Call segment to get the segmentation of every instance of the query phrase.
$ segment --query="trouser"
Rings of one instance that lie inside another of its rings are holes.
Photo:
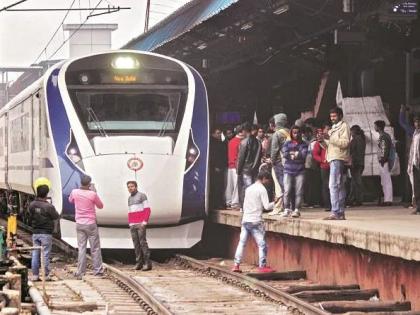
[[[229,168],[227,171],[227,180],[226,184],[225,197],[227,206],[239,206],[238,184],[238,179],[237,172],[235,168]]]
[[[130,225],[130,230],[135,252],[136,262],[138,264],[150,264],[150,252],[146,238],[146,225],[140,224]]]
[[[350,170],[351,176],[350,193],[349,200],[354,202],[361,203],[363,202],[363,193],[362,174],[365,166],[361,166],[357,165],[359,166],[352,166]]]
[[[273,210],[280,211],[284,209],[283,201],[284,185],[284,170],[283,165],[279,163],[280,164],[274,164],[272,168],[272,174],[274,185],[275,195],[275,199],[279,198],[279,200],[275,205]]]
[[[330,162],[330,171],[329,184],[331,205],[331,209],[332,213],[336,215],[340,215],[344,214],[345,208],[345,200],[346,196],[345,183],[345,179],[346,177],[344,173],[344,161],[340,160],[334,160]]]
[[[296,175],[285,174],[284,179],[284,186],[285,190],[284,197],[284,205],[285,209],[292,209],[294,203],[294,210],[295,209],[299,210],[301,207],[303,199],[304,188],[305,174],[304,173]],[[294,190],[294,202],[292,200],[293,188]]]
[[[103,272],[102,261],[102,257],[101,253],[100,242],[98,229],[96,223],[87,225],[81,224],[76,224],[77,237],[78,247],[78,260],[77,275],[84,275],[86,271],[86,254],[87,242],[89,239],[90,248],[90,252],[92,256],[93,264],[93,270],[95,275]]]
[[[49,255],[51,251],[52,245],[52,235],[48,234],[33,234],[32,236],[33,246],[42,246],[43,250],[44,265],[45,275],[48,276],[50,271],[49,268]],[[40,260],[40,250],[32,250],[32,259],[31,264],[32,272],[34,276],[39,276]]]
[[[238,176],[238,184],[239,198],[240,206],[242,209],[243,205],[245,196],[246,187],[247,188],[252,185],[254,181],[254,177],[252,175],[248,174],[242,174]]]
[[[214,209],[221,207],[223,207],[224,203],[224,197],[223,195],[224,191],[225,175],[225,171],[222,169],[217,170],[213,169],[211,175],[210,193],[211,199],[211,208]]]
[[[320,181],[320,173],[319,169],[306,168],[305,171],[304,193],[304,197],[305,203],[309,206],[319,205],[320,201],[320,195],[321,191],[320,186],[321,188]]]
[[[259,251],[259,267],[266,267],[267,247],[265,240],[265,231],[263,222],[257,222],[253,223],[249,222],[243,222],[241,229],[240,238],[235,254],[234,262],[237,264],[240,264],[243,254],[247,241],[249,235],[252,235],[258,247]]]
[[[321,178],[322,192],[322,196],[323,206],[328,209],[331,209],[330,195],[329,186],[329,182],[330,170],[329,168],[327,169],[321,169]]]
[[[379,164],[379,170],[381,181],[382,188],[384,196],[384,202],[392,202],[393,198],[393,190],[391,176],[388,162],[386,162],[383,166]]]
[[[420,169],[416,168],[413,164],[413,187],[417,211],[420,211]]]

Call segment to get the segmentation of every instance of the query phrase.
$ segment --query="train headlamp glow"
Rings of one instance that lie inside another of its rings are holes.
[[[114,69],[122,69],[120,70],[127,69],[125,70],[131,69],[135,69],[139,68],[140,65],[138,60],[130,56],[117,56],[112,62],[112,64],[111,64]]]
[[[89,76],[87,74],[83,73],[79,75],[79,79],[82,84],[88,84],[89,82]]]

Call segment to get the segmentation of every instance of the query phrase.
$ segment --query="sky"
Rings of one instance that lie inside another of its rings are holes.
[[[1,11],[0,16],[0,67],[11,66],[28,66],[32,64],[43,50],[51,37],[62,21],[67,11],[45,12],[9,12]],[[118,23],[118,29],[112,33],[112,48],[119,48],[130,40],[140,35],[144,29],[146,0],[28,0],[16,6],[12,9],[31,8],[69,8],[74,1],[73,8],[95,7],[101,1],[99,7],[115,6],[126,7],[131,7],[132,9],[90,18],[87,23]],[[150,27],[158,22],[176,9],[190,0],[151,0]],[[54,39],[48,46],[39,61],[44,60],[47,54],[48,58],[63,42],[68,36],[68,32],[64,32],[61,27]],[[80,23],[84,21],[89,11],[72,11],[68,15],[64,23]],[[68,46],[64,45],[53,59],[60,59],[68,57]],[[1,0],[0,9],[17,1],[17,0]]]

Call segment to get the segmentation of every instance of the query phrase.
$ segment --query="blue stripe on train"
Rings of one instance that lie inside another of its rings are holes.
[[[75,212],[74,205],[68,202],[68,198],[72,190],[80,186],[80,177],[82,174],[78,168],[73,164],[66,154],[66,148],[70,140],[71,131],[70,124],[58,86],[58,74],[61,69],[55,69],[51,74],[47,82],[47,103],[49,114],[49,119],[51,126],[56,152],[58,157],[62,191],[63,205],[62,213],[68,218],[74,218]]]
[[[195,81],[195,96],[192,123],[191,127],[195,143],[198,147],[200,151],[199,159],[184,177],[183,190],[182,210],[181,217],[182,221],[200,218],[204,218],[206,211],[207,170],[208,140],[209,135],[208,124],[208,113],[207,94],[204,83],[201,77],[195,69],[191,67],[189,67],[193,74]]]

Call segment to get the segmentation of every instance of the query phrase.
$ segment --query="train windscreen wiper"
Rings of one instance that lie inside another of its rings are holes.
[[[89,115],[89,119],[94,123],[96,128],[99,132],[101,136],[106,137],[107,137],[107,134],[101,123],[98,118],[92,107],[88,106],[90,107],[87,107],[87,111]]]

